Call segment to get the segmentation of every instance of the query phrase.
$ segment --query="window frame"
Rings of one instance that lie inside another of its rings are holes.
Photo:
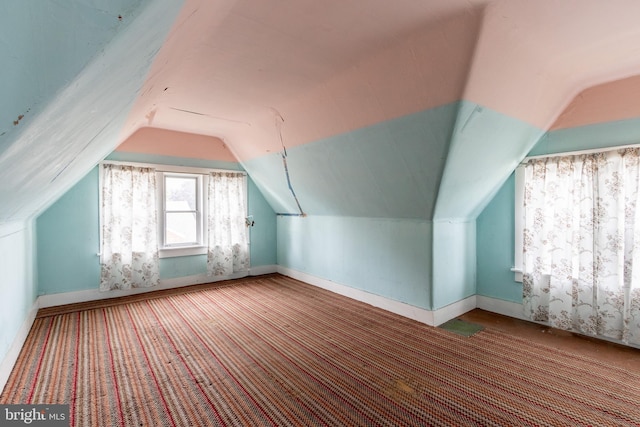
[[[524,213],[524,196],[525,184],[524,180],[525,176],[525,165],[528,158],[526,158],[523,162],[518,165],[514,172],[515,200],[514,212],[515,210],[514,225],[515,230],[514,238],[515,242],[514,243],[515,248],[514,255],[514,264],[511,270],[514,274],[514,282],[523,282],[523,253]]]
[[[204,181],[208,181],[208,174],[188,172],[162,171],[157,171],[157,198],[158,206],[157,210],[158,220],[158,232],[159,258],[194,255],[206,254],[207,250],[207,234],[205,231],[205,222],[208,213],[205,192],[206,186]],[[196,187],[196,208],[194,212],[196,213],[196,241],[184,244],[166,244],[166,218],[168,211],[166,205],[166,179],[171,177],[184,178],[191,178],[195,179]]]

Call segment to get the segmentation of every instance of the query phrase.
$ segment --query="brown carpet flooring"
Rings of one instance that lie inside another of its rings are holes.
[[[257,278],[155,293],[40,312],[1,398],[0,403],[70,403],[72,425],[236,425],[240,426],[285,425],[388,425],[499,426],[538,425],[640,425],[640,375],[637,370],[511,334],[492,325],[470,337],[436,329],[276,274]]]

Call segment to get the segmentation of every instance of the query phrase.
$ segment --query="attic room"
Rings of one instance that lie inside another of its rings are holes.
[[[531,195],[532,182],[555,169],[592,170],[591,162],[616,165],[612,177],[633,173],[640,137],[640,26],[640,3],[633,0],[430,0],[364,1],[144,0],[44,0],[0,3],[0,249],[0,390],[10,383],[43,310],[118,297],[144,298],[147,293],[218,282],[276,277],[324,292],[335,297],[368,305],[399,323],[434,328],[476,309],[615,343],[637,361],[640,333],[640,279],[634,271],[634,246],[635,184],[623,184],[619,199],[602,167],[602,186],[593,190],[596,204],[609,192],[622,214],[610,221],[620,225],[614,239],[594,232],[593,241],[562,244],[569,260],[556,258],[557,246],[544,253],[548,234],[533,237],[529,232],[540,224],[540,211],[550,218],[542,230],[563,214],[560,199],[541,201],[537,211],[527,208],[557,185]],[[161,209],[153,284],[105,285],[104,188],[109,167],[151,169],[158,182],[194,177],[195,192],[203,203],[216,173],[239,177],[244,258],[240,266],[213,272],[207,214],[194,227],[199,249],[193,252],[172,251],[167,223],[187,211]],[[588,265],[581,245],[596,248],[597,237],[603,239],[602,251],[617,251],[615,256],[594,251]],[[393,396],[420,388],[398,380]],[[596,273],[605,260],[616,273]],[[626,378],[638,387],[640,379],[625,373]],[[571,198],[567,210],[584,202]],[[571,214],[577,223],[582,214],[575,208]]]

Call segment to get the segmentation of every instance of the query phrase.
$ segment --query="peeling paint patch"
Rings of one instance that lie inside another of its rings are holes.
[[[148,121],[148,125],[151,126],[152,124],[157,111],[156,108],[154,108],[144,117],[146,117]]]
[[[16,126],[20,123],[25,116],[25,114],[29,113],[30,111],[30,109],[28,109],[24,114],[20,114],[17,118],[18,119],[13,121],[13,125]],[[7,132],[3,132],[1,136],[5,134]]]

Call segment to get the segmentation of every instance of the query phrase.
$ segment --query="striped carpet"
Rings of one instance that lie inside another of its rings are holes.
[[[640,373],[612,367],[594,360],[536,344],[487,328],[469,338],[418,323],[279,275],[268,276],[157,293],[85,305],[80,312],[76,307],[63,307],[40,312],[2,395],[0,403],[71,403],[71,425],[94,426],[214,426],[379,426],[523,426],[619,426],[640,424]]]

